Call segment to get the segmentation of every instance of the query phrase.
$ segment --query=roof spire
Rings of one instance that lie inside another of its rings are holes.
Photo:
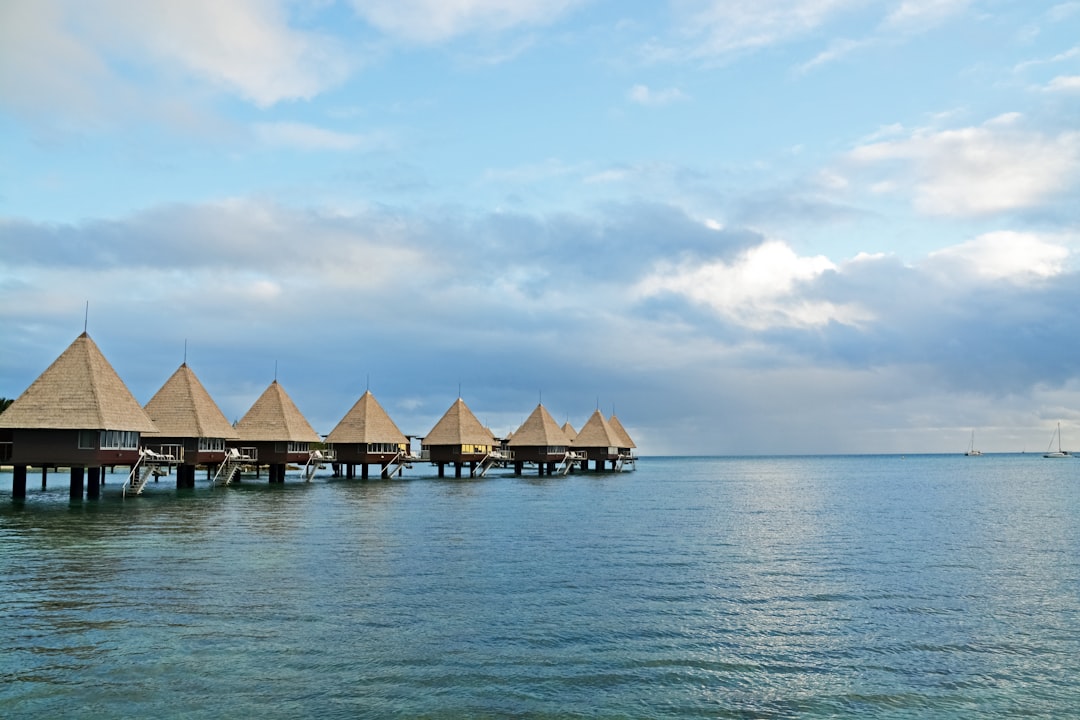
[[[88,309],[89,303],[87,299],[85,306],[84,317],[84,330],[83,335],[87,334],[88,320]]]
[[[184,344],[183,365],[185,365],[186,367],[187,361],[187,340],[185,337]]]

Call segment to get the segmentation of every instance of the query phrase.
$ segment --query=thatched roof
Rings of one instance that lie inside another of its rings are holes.
[[[491,446],[494,441],[491,431],[485,428],[466,405],[462,399],[458,398],[431,430],[423,439],[423,444],[429,446],[483,445]]]
[[[382,443],[402,444],[409,441],[378,402],[370,391],[366,391],[325,439],[330,443],[355,443],[359,444]]]
[[[561,428],[568,440],[572,441],[578,434],[571,424],[567,420]]]
[[[590,417],[571,443],[572,448],[622,447],[620,438],[603,416],[598,408]]]
[[[569,439],[541,403],[536,408],[513,435],[508,444],[511,447],[541,447],[564,446],[569,445]]]
[[[620,443],[617,447],[624,448],[636,448],[635,444],[615,414],[613,413],[608,422],[612,429],[620,439]]]
[[[237,424],[235,430],[240,440],[254,442],[320,442],[321,438],[310,425],[278,382],[275,379]]]
[[[0,428],[28,429],[109,430],[152,432],[157,428],[85,331],[0,415]]]
[[[145,410],[158,428],[156,435],[172,438],[236,438],[237,433],[191,369],[184,362],[164,384],[145,406]]]

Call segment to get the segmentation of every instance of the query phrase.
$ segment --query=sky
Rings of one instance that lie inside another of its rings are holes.
[[[595,409],[620,417],[643,455],[963,452],[972,440],[984,452],[1043,452],[1059,422],[1065,447],[1080,446],[1080,1],[994,0],[204,0],[4,0],[0,16],[0,396],[17,397],[86,328],[137,399],[145,404],[185,359],[229,419],[238,420],[275,377],[319,433],[328,434],[367,388],[406,434],[424,435],[459,396],[498,435],[514,430],[541,401],[556,419],[579,428]]]

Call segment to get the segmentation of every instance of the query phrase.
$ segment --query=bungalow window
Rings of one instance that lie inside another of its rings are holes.
[[[310,443],[306,442],[288,442],[288,453],[305,453],[309,452]]]
[[[204,452],[213,452],[224,451],[225,446],[224,439],[218,438],[199,438],[199,451]]]
[[[137,450],[139,445],[139,433],[135,431],[120,431],[106,430],[100,432],[100,449],[107,450]]]
[[[98,432],[91,430],[80,430],[78,433],[78,449],[89,450],[97,449]]]

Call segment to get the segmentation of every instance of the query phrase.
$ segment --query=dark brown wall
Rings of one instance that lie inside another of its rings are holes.
[[[28,430],[14,429],[13,434],[13,445],[12,462],[16,464],[35,465],[72,465],[78,467],[97,467],[111,465],[129,465],[138,461],[139,455],[137,450],[79,450],[78,445],[79,430]]]
[[[474,453],[462,454],[460,450],[460,446],[428,446],[429,460],[432,462],[464,463],[473,462],[479,462],[483,460],[486,454],[481,453]]]

